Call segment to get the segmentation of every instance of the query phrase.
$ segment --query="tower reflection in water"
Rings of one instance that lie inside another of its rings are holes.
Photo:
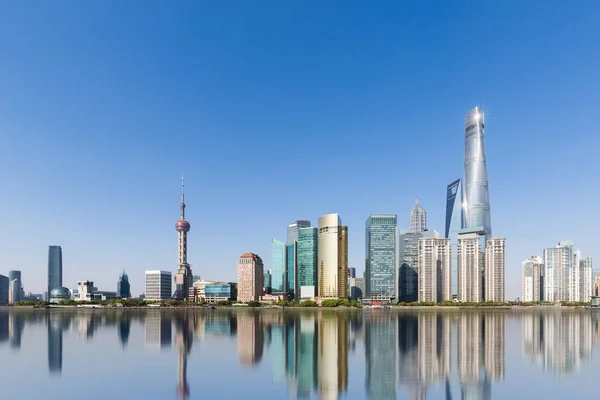
[[[167,311],[74,312],[53,310],[44,312],[12,312],[0,310],[0,345],[19,349],[21,338],[32,327],[46,325],[48,336],[48,367],[50,374],[60,376],[63,365],[63,345],[68,346],[72,340],[84,340],[93,344],[95,331],[113,328],[125,352],[130,342],[145,338],[146,346],[177,353],[177,377],[174,398],[188,399],[195,386],[201,391],[206,375],[201,371],[191,371],[188,377],[188,358],[202,359],[202,349],[195,354],[192,350],[194,344],[202,340],[209,345],[215,336],[236,336],[238,361],[245,368],[262,368],[269,363],[275,386],[286,384],[291,398],[337,399],[349,390],[349,352],[352,348],[364,349],[364,394],[350,393],[354,396],[383,400],[399,398],[426,399],[428,395],[458,399],[492,399],[493,384],[504,381],[505,374],[505,327],[507,319],[522,332],[522,348],[525,360],[557,375],[575,374],[592,355],[593,348],[600,341],[600,313],[569,311],[524,312],[516,314],[494,311],[435,312],[431,311],[400,313],[382,310],[356,311],[299,310]],[[136,323],[145,329],[142,338],[134,336],[131,326]],[[353,378],[362,367],[360,361],[354,368]],[[175,347],[170,349],[174,337]]]

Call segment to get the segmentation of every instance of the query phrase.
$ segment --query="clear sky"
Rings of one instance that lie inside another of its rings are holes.
[[[177,270],[177,242],[174,224],[179,215],[180,173],[185,171],[190,260],[194,273],[209,279],[236,280],[236,259],[246,251],[257,252],[270,267],[270,238],[285,240],[287,224],[297,219],[310,219],[315,225],[320,215],[337,211],[349,228],[350,266],[364,270],[364,222],[370,213],[398,213],[401,228],[408,228],[408,216],[417,196],[428,212],[428,226],[443,233],[446,185],[463,174],[464,112],[479,104],[486,112],[486,138],[493,235],[507,238],[507,297],[521,295],[521,260],[571,238],[584,255],[599,258],[598,242],[600,58],[600,3],[593,1],[454,1],[450,2],[266,1],[204,1],[4,2],[0,3],[0,220],[0,273],[21,269],[26,291],[42,292],[47,282],[47,245],[63,246],[64,285],[74,289],[77,280],[92,279],[102,290],[114,290],[121,269],[128,271],[134,296],[143,292],[144,269]]]

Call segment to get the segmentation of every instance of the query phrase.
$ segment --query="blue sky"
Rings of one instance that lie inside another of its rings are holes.
[[[189,237],[189,258],[195,274],[211,279],[235,280],[237,257],[247,251],[257,252],[270,265],[270,238],[285,239],[287,224],[297,219],[310,219],[315,225],[320,215],[337,211],[349,228],[350,266],[364,270],[364,222],[370,213],[398,213],[402,229],[417,196],[427,210],[429,228],[443,232],[446,184],[463,175],[464,113],[477,104],[486,110],[486,143],[494,236],[507,237],[507,297],[521,295],[521,260],[563,239],[572,239],[585,255],[597,258],[599,142],[600,56],[595,50],[600,33],[600,4],[592,1],[567,2],[469,1],[438,2],[272,1],[179,2],[133,1],[79,2],[5,2],[0,5],[0,177],[3,189],[0,198],[0,273],[20,268],[27,291],[41,292],[46,284],[47,245],[61,244],[64,252],[64,285],[73,288],[77,280],[92,279],[104,290],[114,290],[121,269],[129,272],[134,296],[143,292],[144,269],[177,270],[175,222],[178,218],[180,173],[186,172],[187,215],[192,227]]]

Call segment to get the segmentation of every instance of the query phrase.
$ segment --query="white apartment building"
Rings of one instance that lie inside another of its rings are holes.
[[[458,235],[457,244],[457,258],[458,266],[457,270],[458,284],[458,288],[457,299],[462,302],[479,302],[483,301],[483,273],[485,262],[485,254],[484,250],[485,244],[485,235],[481,233],[467,233]]]
[[[572,302],[581,301],[585,302],[589,301],[592,293],[592,260],[589,258],[582,258],[580,252],[574,249],[572,241],[563,241],[553,248],[548,248],[544,250],[544,300],[551,301],[567,301]]]
[[[445,238],[419,238],[418,263],[418,302],[437,302],[448,301],[452,299],[451,290],[451,263],[450,240]]]
[[[145,285],[146,286],[145,293],[145,300],[169,300],[172,296],[172,275],[170,271],[156,270],[152,270],[150,271],[145,271],[145,276],[146,280]]]
[[[533,256],[522,262],[523,271],[522,292],[522,301],[524,302],[543,301],[543,283],[544,263],[542,257],[538,256]]]
[[[486,302],[505,302],[505,246],[506,238],[490,238],[487,242],[486,249],[484,283],[485,291],[484,298]]]

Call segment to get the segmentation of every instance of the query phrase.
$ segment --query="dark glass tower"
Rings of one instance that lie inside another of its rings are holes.
[[[119,280],[117,284],[117,294],[118,298],[131,298],[131,294],[130,285],[128,277],[124,270],[123,272],[120,276]]]
[[[365,270],[366,290],[366,295],[368,299],[385,300],[396,298],[397,239],[396,241],[397,229],[397,216],[389,214],[380,215],[372,214],[366,221],[366,244],[365,248],[366,260]]]
[[[61,246],[53,245],[49,246],[48,259],[48,283],[47,292],[49,297],[52,290],[59,287],[62,287],[62,250]]]

